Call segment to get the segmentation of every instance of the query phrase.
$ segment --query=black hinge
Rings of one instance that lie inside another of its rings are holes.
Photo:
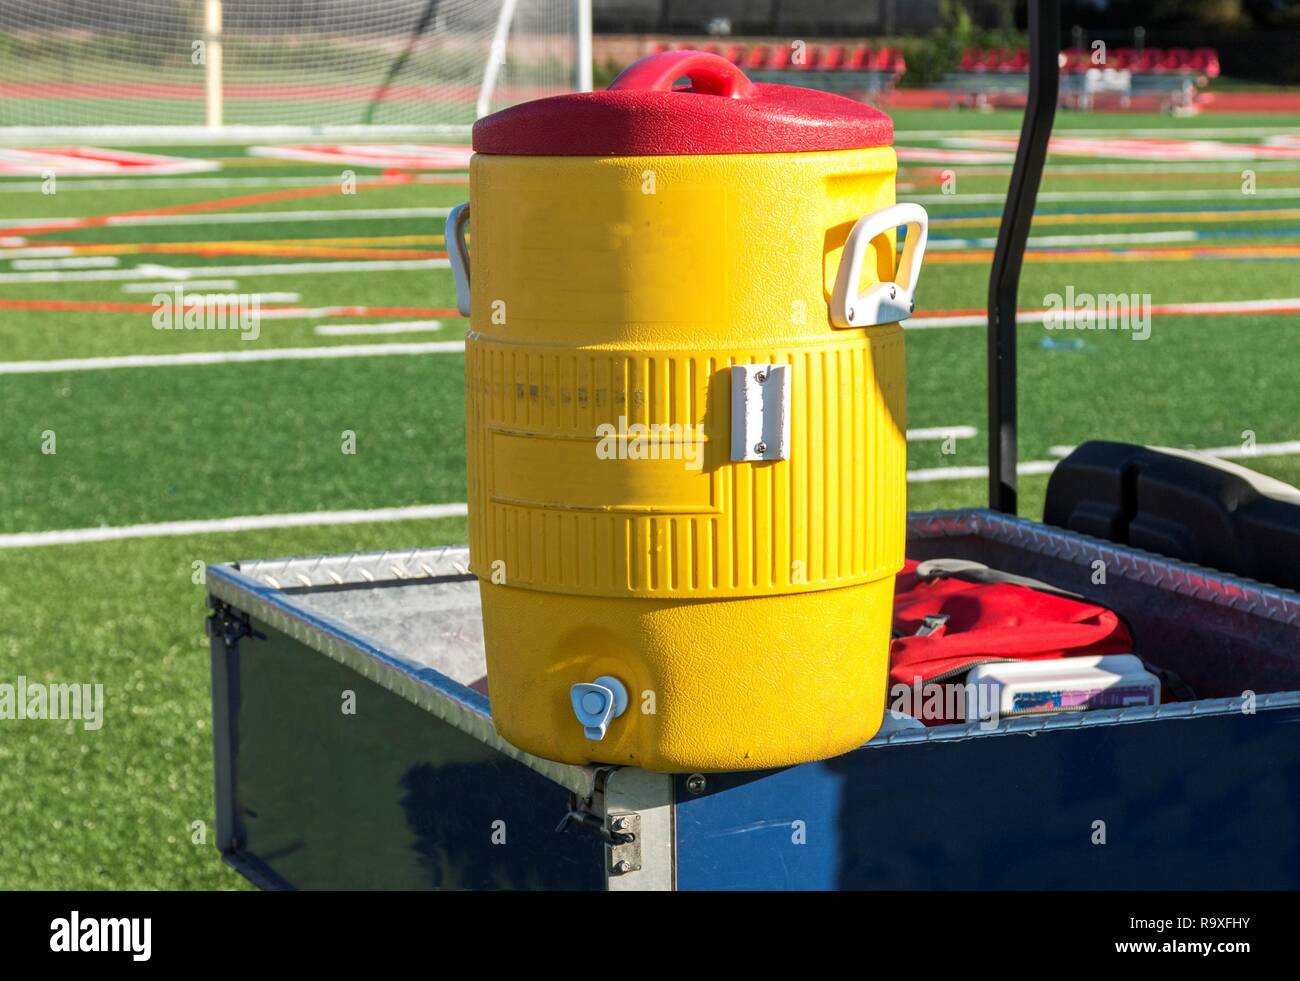
[[[561,833],[572,827],[594,834],[613,846],[628,843],[633,840],[633,836],[615,830],[609,827],[601,816],[574,803],[563,816],[555,830]]]
[[[257,639],[266,639],[266,635],[257,631],[252,627],[250,618],[247,614],[220,601],[211,600],[213,611],[205,623],[209,638],[219,638],[227,648],[233,648],[242,637],[251,636]]]

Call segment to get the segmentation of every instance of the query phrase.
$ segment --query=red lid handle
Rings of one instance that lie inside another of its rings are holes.
[[[671,91],[673,82],[684,76],[690,79],[692,92],[736,98],[748,98],[754,94],[755,86],[741,70],[726,59],[718,55],[700,51],[681,50],[658,53],[642,58],[625,69],[609,86],[609,90],[636,90]]]

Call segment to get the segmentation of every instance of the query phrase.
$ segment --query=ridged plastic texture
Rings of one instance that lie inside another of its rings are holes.
[[[827,588],[881,578],[898,569],[904,543],[899,503],[905,482],[905,448],[896,417],[902,402],[903,340],[895,326],[863,337],[856,331],[840,343],[763,351],[759,356],[734,352],[662,353],[555,352],[475,340],[467,348],[467,375],[477,441],[471,484],[474,571],[490,576],[490,561],[501,560],[510,585],[608,595],[706,597]],[[730,463],[729,365],[752,361],[792,365],[792,414],[790,460],[760,464]],[[704,434],[696,470],[681,459],[601,459],[594,435],[602,424],[618,429],[620,415],[631,425],[689,427]]]

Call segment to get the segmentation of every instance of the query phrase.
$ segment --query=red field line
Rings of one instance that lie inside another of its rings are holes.
[[[1233,113],[1257,113],[1300,114],[1300,92],[1286,91],[1256,92],[1209,92],[1197,93],[1196,109],[1206,114]],[[968,94],[954,92],[940,88],[921,89],[897,89],[882,97],[881,104],[890,108],[925,109],[950,107],[955,100]],[[1094,108],[1091,112],[1112,116],[1138,110],[1149,111],[1157,107],[1150,99],[1144,104],[1135,103],[1127,110],[1118,107]],[[1023,105],[1024,99],[1022,95],[1018,100],[1007,100],[1008,105]]]
[[[965,308],[952,310],[930,311],[915,314],[909,319],[921,321],[959,316],[987,316],[987,308]],[[1150,313],[1154,315],[1191,316],[1204,315],[1204,311],[1195,305],[1183,304],[1157,304],[1151,306]],[[1255,315],[1282,314],[1300,312],[1300,303],[1293,300],[1280,300],[1275,304],[1248,308],[1244,313]],[[1018,315],[1028,315],[1042,312],[1037,310],[1023,309],[1018,311]],[[1231,307],[1231,301],[1224,301],[1224,308]]]
[[[1198,108],[1205,112],[1216,113],[1277,113],[1300,114],[1300,91],[1278,91],[1252,92],[1248,91],[1228,92],[1209,92],[1202,93],[1197,103]]]
[[[244,242],[190,243],[127,243],[116,249],[107,243],[95,243],[93,248],[84,243],[68,242],[50,242],[51,246],[71,247],[77,254],[92,255],[139,255],[144,254],[202,256],[206,257],[229,256],[296,258],[367,259],[447,259],[446,251],[411,249],[381,246],[360,247],[332,246],[313,246],[310,239],[304,239],[302,245],[281,245],[267,246],[255,241]],[[4,259],[4,251],[0,248],[0,259]]]

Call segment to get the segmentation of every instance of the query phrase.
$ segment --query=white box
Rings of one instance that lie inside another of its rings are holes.
[[[1015,661],[985,664],[973,667],[966,677],[966,720],[971,721],[987,717],[993,709],[1001,716],[1157,705],[1160,701],[1160,682],[1133,654],[1097,656],[1080,656],[1040,661]]]

